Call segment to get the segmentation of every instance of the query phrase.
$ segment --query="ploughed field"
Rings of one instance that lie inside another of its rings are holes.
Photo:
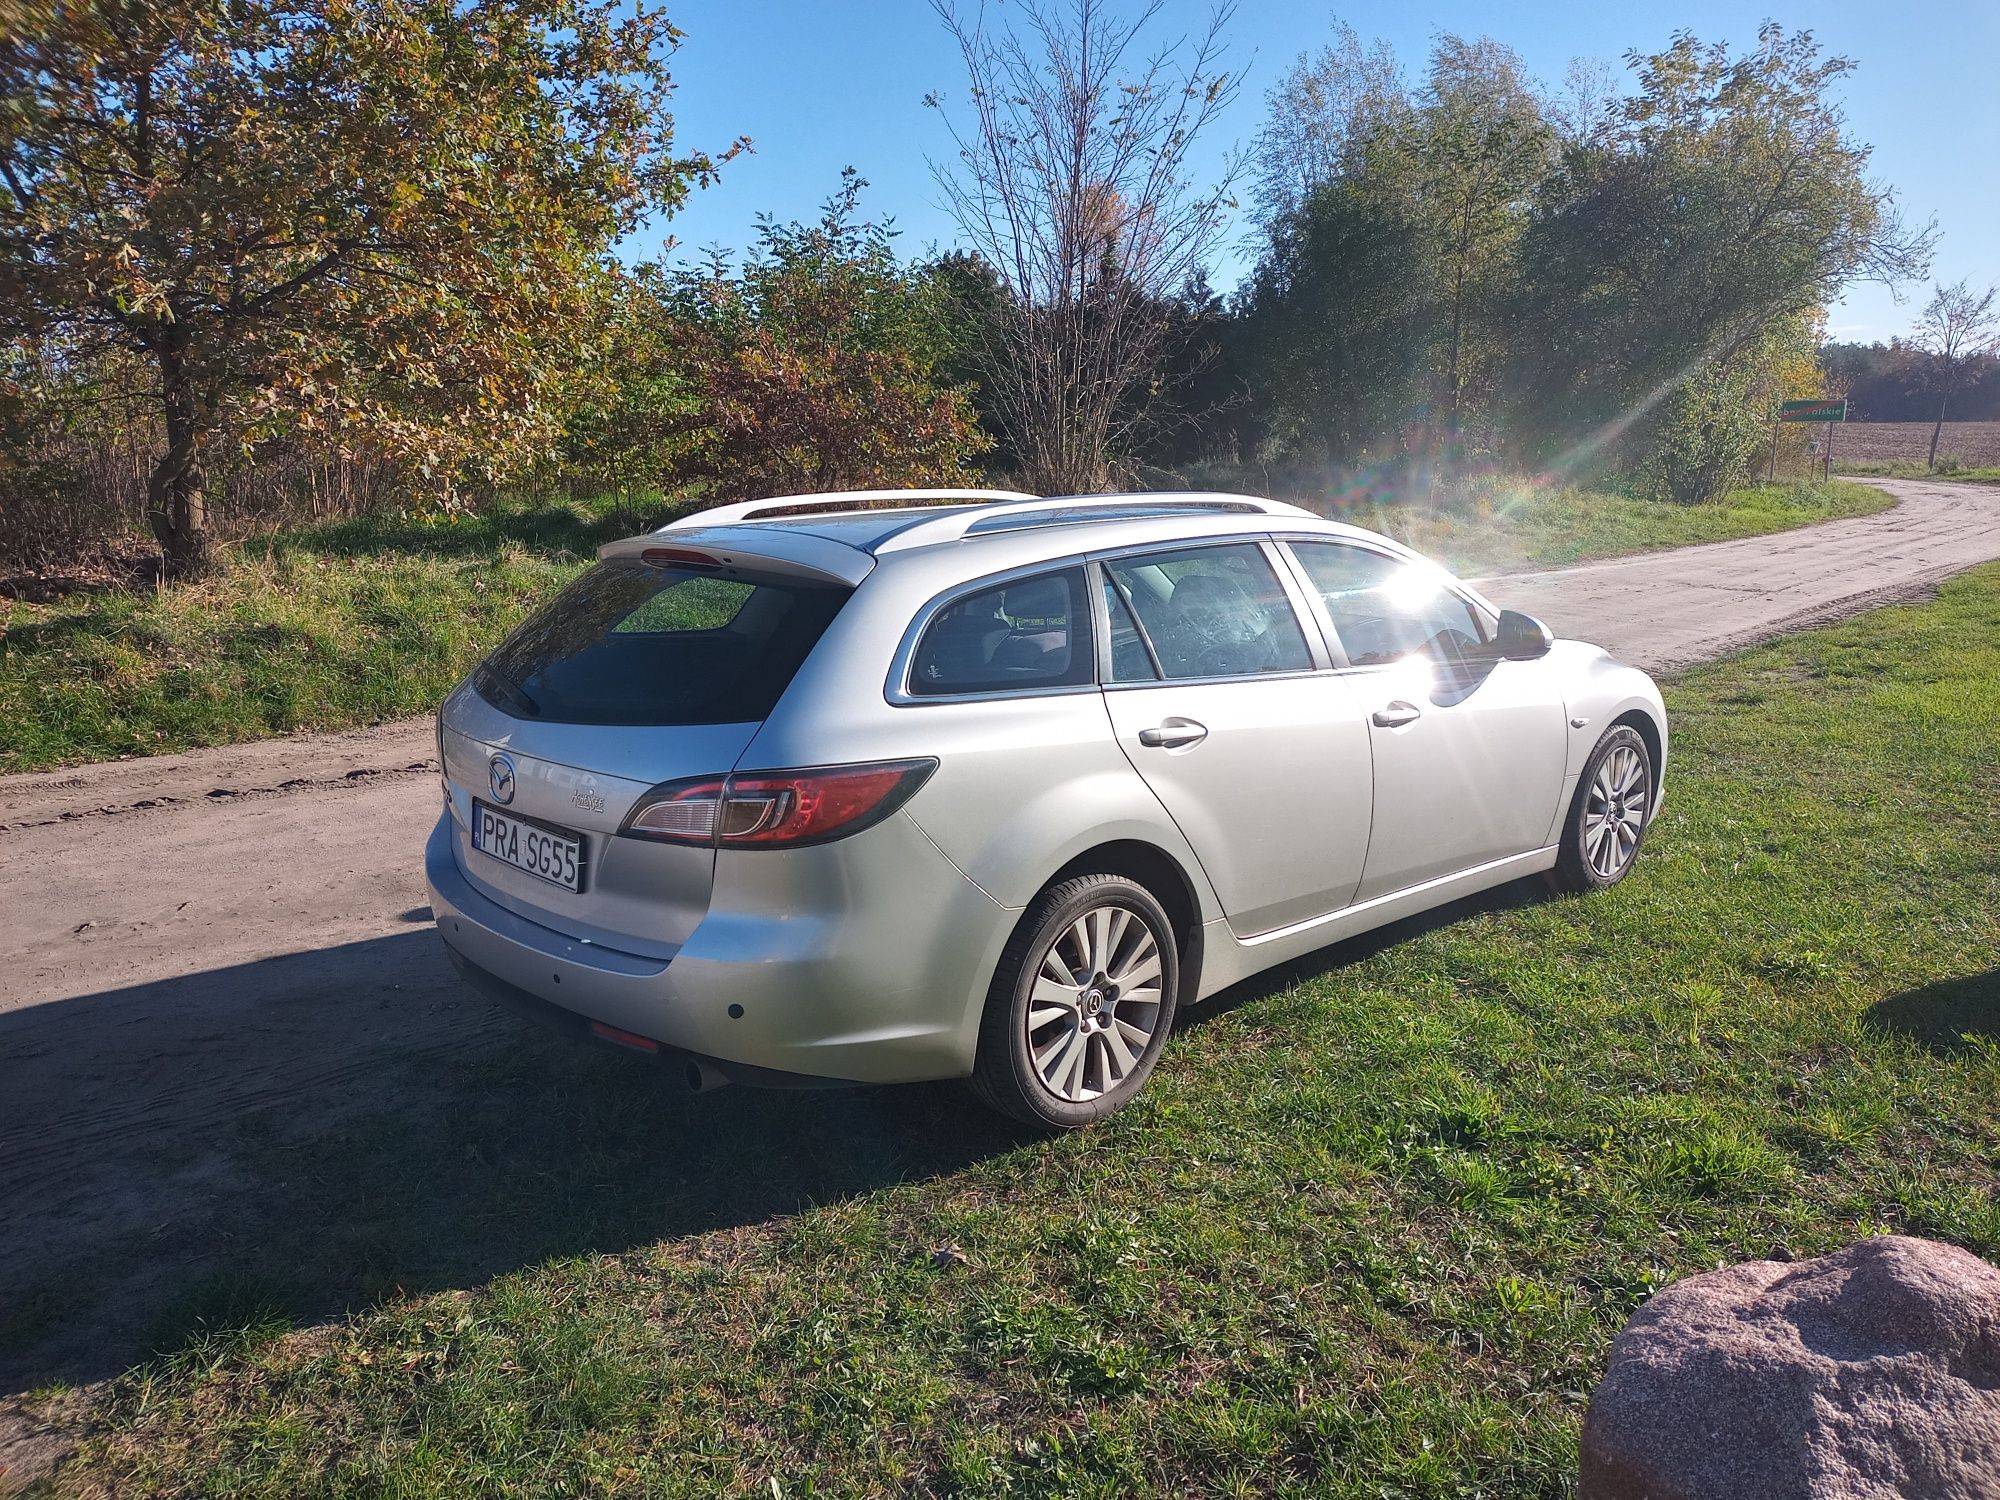
[[[1834,466],[1914,463],[1922,466],[1928,459],[1932,424],[1928,422],[1849,422],[1840,425],[1834,441]],[[1966,468],[2000,466],[2000,421],[1947,422],[1940,435],[1938,455],[1941,462],[1949,458]],[[1815,445],[1824,440],[1815,436]]]

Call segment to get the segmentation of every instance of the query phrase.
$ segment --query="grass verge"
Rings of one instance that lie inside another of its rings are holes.
[[[204,582],[154,593],[80,593],[48,605],[0,599],[0,771],[26,771],[306,731],[346,728],[427,712],[529,606],[584,565],[601,542],[637,530],[639,517],[578,504],[530,509],[511,507],[450,521],[374,519],[282,533],[225,551],[218,575]],[[1686,507],[1571,490],[1496,491],[1456,512],[1433,513],[1406,507],[1342,506],[1340,516],[1390,532],[1468,572],[1490,572],[1759,533],[1886,507],[1891,497],[1864,485],[1742,490],[1713,505]]]
[[[943,1089],[673,1097],[614,1055],[523,1047],[506,1061],[413,1077],[410,1112],[344,1127],[337,1141],[271,1151],[258,1215],[232,1212],[222,1306],[251,1308],[242,1337],[206,1312],[192,1353],[167,1350],[93,1398],[96,1428],[53,1492],[396,1496],[765,1494],[1555,1496],[1570,1493],[1578,1418],[1611,1338],[1635,1305],[1672,1278],[1772,1251],[1803,1256],[1890,1229],[1939,1237],[1999,1259],[2000,1039],[2000,566],[1949,583],[1935,603],[1880,611],[1688,674],[1669,693],[1676,737],[1667,808],[1632,879],[1603,896],[1548,901],[1518,886],[1244,988],[1185,1027],[1135,1107],[1091,1132],[1049,1141],[1012,1136]],[[287,1335],[271,1310],[345,1292],[365,1310]]]
[[[1753,485],[1703,505],[1680,505],[1596,491],[1502,486],[1462,508],[1436,512],[1400,507],[1343,509],[1338,516],[1387,533],[1469,575],[1504,573],[1778,532],[1817,522],[1875,513],[1894,505],[1894,497],[1872,486],[1836,479],[1829,483]]]
[[[427,712],[534,602],[586,564],[600,543],[635,529],[633,518],[591,507],[544,507],[445,520],[374,518],[281,533],[223,550],[219,570],[205,581],[158,591],[77,593],[47,605],[0,599],[0,771],[22,771],[305,731],[345,728]]]
[[[2000,483],[2000,467],[1992,466],[1961,467],[1948,463],[1935,470],[1920,462],[1895,461],[1842,463],[1842,475],[1908,478],[1955,482]]]

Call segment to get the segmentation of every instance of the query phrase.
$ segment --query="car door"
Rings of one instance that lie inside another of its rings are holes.
[[[1120,747],[1178,824],[1199,859],[1235,933],[1247,937],[1317,917],[1348,904],[1362,873],[1370,819],[1369,747],[1364,688],[1329,670],[1330,659],[1300,613],[1309,604],[1269,543],[1249,539],[1106,557],[1098,561],[1106,624],[1105,700]]]
[[[1365,711],[1372,748],[1373,814],[1369,848],[1355,900],[1364,901],[1545,846],[1556,813],[1564,779],[1567,742],[1564,699],[1556,675],[1547,661],[1500,661],[1484,648],[1489,628],[1483,614],[1442,570],[1424,561],[1342,541],[1293,539],[1285,543],[1320,603],[1326,627],[1348,660],[1347,680],[1366,687]]]

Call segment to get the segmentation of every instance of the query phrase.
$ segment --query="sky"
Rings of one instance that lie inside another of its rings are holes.
[[[1436,34],[1488,35],[1516,49],[1532,74],[1558,84],[1573,57],[1621,65],[1627,51],[1661,51],[1678,28],[1747,48],[1765,16],[1812,30],[1825,48],[1860,64],[1841,90],[1853,136],[1874,147],[1870,175],[1893,187],[1906,217],[1939,225],[1935,278],[2000,284],[2000,0],[1821,0],[1785,12],[1772,1],[1686,0],[1663,6],[1522,3],[1518,0],[1366,0],[1330,9],[1275,0],[1241,0],[1228,29],[1231,66],[1245,75],[1242,91],[1203,149],[1212,168],[1232,145],[1253,139],[1265,114],[1265,94],[1298,55],[1324,45],[1338,16],[1368,40],[1386,39],[1415,77]],[[751,245],[760,213],[784,220],[814,217],[850,164],[871,184],[862,203],[867,218],[892,218],[906,256],[954,241],[929,164],[951,154],[944,122],[923,97],[939,91],[948,110],[965,99],[963,65],[927,0],[672,0],[667,15],[687,35],[673,65],[677,146],[713,151],[746,134],[755,148],[724,168],[719,186],[695,193],[681,212],[627,244],[632,258],[653,258],[667,233],[680,242],[677,259],[714,244],[739,252]],[[1929,287],[1904,288],[1900,303],[1883,287],[1857,284],[1829,313],[1830,338],[1881,341],[1910,328]],[[1210,10],[1204,0],[1166,0],[1159,36],[1199,31]],[[1230,289],[1247,268],[1252,252],[1244,225],[1213,271],[1218,288]]]

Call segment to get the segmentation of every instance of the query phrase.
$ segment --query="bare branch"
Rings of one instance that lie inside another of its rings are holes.
[[[1162,13],[1163,0],[1154,0],[1115,20],[1101,0],[1026,0],[1017,25],[995,32],[983,3],[968,12],[955,0],[932,1],[958,47],[970,82],[966,119],[945,118],[955,159],[932,164],[945,205],[974,251],[994,269],[1005,295],[1005,312],[990,329],[982,363],[990,399],[1031,484],[1050,493],[1097,488],[1107,483],[1149,399],[1151,381],[1170,337],[1177,300],[1204,267],[1219,242],[1242,158],[1232,151],[1212,181],[1196,182],[1190,154],[1239,88],[1222,66],[1229,5],[1214,11],[1201,33],[1145,47]]]

